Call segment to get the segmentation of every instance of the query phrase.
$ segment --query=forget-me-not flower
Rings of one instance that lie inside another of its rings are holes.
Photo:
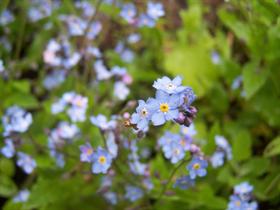
[[[207,161],[198,157],[194,157],[191,161],[187,166],[187,170],[189,171],[189,176],[190,174],[191,179],[195,179],[197,176],[202,177],[206,175],[207,173],[206,168],[208,165]]]
[[[158,3],[148,2],[147,7],[147,14],[152,18],[156,20],[160,17],[162,17],[165,13],[163,7],[164,6],[160,3]]]
[[[163,124],[167,121],[172,120],[177,118],[179,114],[178,107],[179,100],[179,96],[175,94],[170,96],[169,94],[164,92],[160,90],[156,92],[156,99],[150,99],[149,102],[149,106],[153,112],[151,120],[152,120],[153,125],[158,126]]]
[[[149,120],[151,119],[152,111],[153,110],[150,110],[148,105],[145,101],[141,100],[139,100],[138,103],[138,107],[136,109],[136,113],[133,113],[131,117],[131,123],[136,124],[138,129],[143,131],[147,131],[148,129]]]
[[[30,156],[24,153],[20,152],[17,153],[18,156],[17,165],[22,168],[25,172],[25,173],[29,174],[33,172],[34,169],[37,165],[35,160]]]
[[[143,192],[140,188],[128,185],[127,187],[126,185],[126,189],[125,187],[126,191],[125,198],[132,202],[133,202],[141,198],[141,196],[142,198],[144,194]]]
[[[93,153],[94,151],[91,145],[89,144],[91,143],[86,143],[85,145],[81,145],[80,148],[81,153],[80,156],[80,161],[83,162],[91,162],[93,159]]]
[[[6,158],[10,158],[14,156],[15,152],[15,147],[13,143],[13,140],[11,139],[6,139],[5,142],[5,146],[1,148],[1,152]]]
[[[153,87],[157,89],[165,92],[169,94],[172,94],[179,93],[183,92],[186,88],[185,86],[181,86],[182,80],[183,79],[179,76],[175,77],[172,81],[169,77],[165,76],[163,77],[158,79],[154,82]]]
[[[95,151],[93,155],[93,159],[92,172],[96,174],[99,173],[103,173],[105,174],[108,170],[111,165],[112,161],[112,157],[110,153],[102,148],[100,147],[98,147],[96,151]]]

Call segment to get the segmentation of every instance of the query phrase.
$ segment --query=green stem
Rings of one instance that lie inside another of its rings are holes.
[[[163,187],[158,197],[157,202],[160,201],[162,197],[165,193],[175,174],[179,169],[186,161],[187,160],[182,160],[180,164],[176,167],[174,168],[169,177],[167,182]]]
[[[279,174],[276,176],[275,177],[267,187],[264,192],[266,196],[272,189],[273,188],[274,188],[276,184],[280,179],[280,174]]]

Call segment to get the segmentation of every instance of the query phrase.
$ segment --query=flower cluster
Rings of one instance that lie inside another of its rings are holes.
[[[18,133],[22,133],[28,130],[28,129],[32,122],[32,117],[31,113],[28,112],[21,108],[17,106],[12,106],[7,109],[5,114],[2,118],[2,122],[4,127],[4,131],[3,135],[5,136],[9,136],[10,135],[14,132]]]
[[[148,130],[149,122],[151,122],[155,126],[163,125],[166,122],[171,120],[180,124],[188,126],[190,125],[196,113],[196,109],[190,105],[195,100],[195,96],[191,88],[181,85],[182,81],[181,77],[177,76],[172,80],[166,76],[154,82],[153,87],[157,89],[155,98],[149,98],[146,102],[142,100],[139,100],[138,105],[136,109],[136,113],[133,113],[131,117],[131,123],[136,125],[137,129],[145,132]]]
[[[53,67],[58,68],[69,69],[76,65],[79,61],[81,57],[80,53],[73,50],[71,45],[69,41],[66,37],[62,37],[61,40],[58,41],[54,39],[51,39],[48,43],[46,48],[43,54],[44,62],[50,66]]]
[[[65,163],[63,153],[60,152],[63,148],[66,143],[70,143],[70,142],[74,137],[78,135],[79,131],[79,129],[75,124],[71,124],[67,122],[60,122],[56,128],[52,130],[51,131],[48,137],[48,146],[50,151],[50,155],[54,158],[55,158],[56,162],[59,167],[63,167]]]
[[[66,92],[68,93],[64,93],[60,100],[52,104],[51,110],[53,114],[57,114],[64,111],[66,108],[67,110],[67,114],[72,121],[75,122],[84,122],[86,119],[86,112],[88,104],[88,98],[86,97],[84,97],[74,92]]]
[[[116,143],[116,139],[114,131],[116,128],[116,121],[113,119],[109,121],[107,121],[107,119],[104,115],[100,114],[96,116],[91,116],[90,120],[93,125],[97,126],[100,130],[101,135],[103,136],[105,141],[104,141],[106,149],[99,147],[97,149],[93,149],[90,143],[89,142],[85,144],[80,146],[80,150],[81,152],[80,157],[80,161],[83,162],[87,162],[92,163],[92,172],[95,173],[107,173],[107,172],[111,165],[114,158],[116,158],[118,153],[118,146]]]
[[[107,80],[113,77],[115,81],[114,88],[114,95],[117,99],[121,100],[125,100],[130,92],[130,91],[127,86],[131,84],[132,82],[132,78],[128,73],[125,67],[113,66],[110,71],[106,67],[101,59],[98,59],[94,64],[94,68],[96,73],[96,77],[98,81],[105,80]]]
[[[160,17],[164,16],[165,12],[164,13],[163,5],[160,3],[148,2],[147,6],[147,10],[146,13],[144,13],[140,14],[137,18],[137,10],[134,4],[132,3],[128,3],[123,5],[120,14],[120,16],[130,24],[140,27],[146,26],[149,27],[154,27],[156,23],[156,22]]]
[[[252,199],[252,196],[253,186],[248,183],[249,182],[243,182],[240,184],[235,186],[234,189],[234,194],[230,196],[230,201],[228,204],[227,210],[256,210],[258,209],[258,205],[257,202]]]
[[[88,162],[92,163],[92,172],[96,174],[101,173],[107,173],[107,172],[110,167],[112,163],[113,157],[109,152],[101,147],[99,147],[95,150],[93,149],[89,143],[86,144],[81,146],[80,147],[81,154],[80,156],[80,160],[83,162]]]
[[[22,152],[18,152],[17,154],[18,156],[17,165],[24,170],[25,173],[30,174],[32,173],[34,169],[37,165],[35,160],[30,156]]]
[[[210,161],[213,167],[216,168],[222,166],[224,163],[224,159],[231,160],[232,158],[232,154],[231,147],[226,139],[222,136],[216,135],[215,138],[215,142],[217,146],[217,148],[213,155],[211,156]]]

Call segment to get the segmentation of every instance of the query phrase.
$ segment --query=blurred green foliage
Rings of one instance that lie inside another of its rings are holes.
[[[167,24],[168,17],[155,29],[140,29],[142,37],[140,46],[136,46],[137,57],[132,64],[124,64],[112,49],[105,52],[108,65],[125,65],[135,80],[131,90],[130,99],[147,98],[151,95],[151,87],[153,80],[165,74],[172,76],[183,75],[185,84],[193,88],[198,97],[195,105],[199,110],[198,116],[195,122],[199,138],[205,140],[203,151],[210,155],[214,150],[214,136],[218,134],[226,136],[233,148],[233,159],[217,170],[209,168],[207,177],[199,181],[194,189],[185,191],[177,190],[170,196],[166,196],[159,202],[146,207],[152,209],[197,209],[213,210],[226,209],[228,199],[234,185],[247,180],[255,186],[254,193],[262,209],[277,209],[280,205],[280,166],[279,162],[280,146],[280,46],[280,6],[273,0],[262,1],[256,0],[235,0],[215,5],[196,0],[187,0],[187,7],[179,12],[181,24],[176,30],[164,30],[163,25]],[[110,106],[110,91],[112,87],[108,84],[101,85],[99,92],[108,98],[95,105],[95,88],[85,85],[85,80],[77,80],[75,73],[69,75],[66,81],[59,87],[51,92],[46,92],[41,85],[45,72],[42,66],[42,53],[47,42],[56,32],[55,29],[47,32],[39,24],[33,25],[26,22],[25,9],[28,5],[28,1],[16,1],[16,5],[22,9],[11,28],[11,42],[15,44],[13,54],[2,52],[1,56],[11,63],[9,69],[13,79],[6,81],[0,79],[0,109],[1,115],[7,107],[16,104],[34,112],[34,121],[28,134],[24,134],[23,138],[31,134],[38,144],[47,145],[46,128],[52,128],[59,119],[64,119],[65,116],[52,116],[50,112],[50,104],[63,93],[74,89],[90,98],[89,113],[113,115],[125,105],[118,103],[115,108]],[[54,161],[48,158],[48,152],[42,152],[36,159],[38,164],[37,177],[27,178],[20,187],[31,185],[31,196],[27,203],[15,204],[10,200],[4,205],[3,210],[29,210],[33,209],[44,210],[111,209],[97,192],[100,176],[76,173],[77,160],[69,158],[65,170],[54,168]],[[16,168],[13,161],[0,156],[0,197],[11,198],[16,192],[18,187],[15,181]],[[165,161],[161,153],[150,159],[152,175],[159,172],[160,176],[151,176],[155,187],[144,199],[153,201],[161,191],[162,181],[168,178],[173,166]],[[93,140],[93,145],[98,145],[102,141],[98,129],[93,128],[89,123],[79,125],[85,138]],[[153,147],[156,143],[156,139],[163,133],[164,129],[154,130],[140,143],[140,147],[146,145]],[[113,8],[102,5],[100,10],[111,17],[112,21],[117,21],[118,13]],[[135,209],[141,202],[130,204],[121,200],[116,209]],[[57,18],[58,12],[45,21],[50,21],[57,27],[63,30]],[[113,187],[121,189],[128,181],[126,176],[120,175],[118,185]],[[72,5],[71,1],[66,1],[60,11],[71,11]],[[79,154],[78,149],[79,142],[75,142],[67,151]],[[232,84],[239,75],[243,78],[238,88],[233,89]],[[35,155],[32,144],[26,140],[26,150]],[[214,64],[211,57],[214,51],[219,55],[219,62]],[[23,75],[31,71],[36,75],[33,80]],[[177,172],[176,176],[186,173],[184,167]],[[120,165],[125,174],[129,173],[127,167]]]

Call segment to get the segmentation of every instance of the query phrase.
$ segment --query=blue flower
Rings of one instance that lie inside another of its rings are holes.
[[[125,198],[132,202],[133,202],[141,198],[141,196],[142,198],[144,194],[143,192],[140,188],[128,185],[127,187],[126,185],[126,191]]]
[[[32,121],[32,117],[31,113],[26,112],[25,110],[17,106],[11,106],[13,107],[9,107],[6,112],[2,119],[2,121],[4,128],[4,136],[7,136],[11,134],[11,132],[17,132],[22,133],[26,131],[27,131],[33,120]]]
[[[90,119],[91,123],[96,126],[103,130],[107,130],[114,129],[116,126],[116,121],[112,120],[108,121],[107,120],[106,116],[102,115],[103,114],[99,114],[95,117],[96,116],[91,116]]]
[[[177,179],[176,180],[176,181],[173,186],[175,188],[179,188],[183,190],[189,189],[189,188],[194,186],[195,184],[195,180],[190,178],[190,176],[183,176]]]
[[[180,104],[184,109],[184,110],[189,112],[190,111],[189,108],[190,106],[196,98],[196,96],[193,91],[192,88],[188,87],[186,87],[183,92],[180,93]]]
[[[242,200],[239,196],[233,195],[230,198],[230,202],[228,204],[227,210],[246,210],[247,202]]]
[[[245,206],[245,210],[257,210],[258,208],[258,203],[254,201],[253,202],[247,203],[246,208]]]
[[[228,160],[231,160],[232,158],[232,150],[230,145],[226,139],[225,138],[225,137],[217,135],[215,137],[215,142],[219,149],[220,149],[225,152]]]
[[[179,96],[174,94],[170,96],[169,94],[162,91],[157,91],[156,94],[156,99],[150,99],[149,101],[149,105],[150,109],[154,111],[154,112],[151,119],[153,124],[153,125],[158,126],[164,124],[166,121],[175,119],[177,118],[179,114],[178,107],[179,100]]]
[[[168,77],[165,76],[161,78],[154,82],[153,87],[157,89],[157,90],[161,90],[169,94],[181,93],[182,92],[187,88],[183,86],[181,86],[182,80],[183,79],[179,76],[176,77],[172,80]]]
[[[128,23],[132,23],[133,22],[136,15],[136,7],[131,3],[127,3],[129,4],[124,4],[120,13],[120,16],[125,19]]]
[[[96,36],[100,33],[102,29],[102,24],[98,21],[94,21],[96,22],[93,22],[90,26],[89,30],[86,36],[87,36],[87,38],[91,40],[94,39],[95,39]]]
[[[234,193],[240,195],[240,196],[244,195],[249,194],[253,191],[253,186],[251,185],[247,182],[243,182],[240,184],[235,186],[234,189]]]
[[[84,144],[86,145],[81,145],[80,148],[81,153],[80,156],[80,161],[83,162],[91,162],[93,159],[93,150],[92,146],[88,143]]]
[[[17,195],[13,197],[13,202],[15,203],[22,202],[26,202],[28,199],[30,195],[30,194],[29,190],[25,189],[20,191],[19,191]]]
[[[194,157],[189,164],[188,163],[187,169],[189,172],[190,177],[191,179],[195,179],[197,176],[202,177],[206,175],[207,173],[206,169],[205,169],[208,165],[207,161],[202,159],[198,157]]]
[[[2,149],[1,147],[1,152],[6,158],[10,158],[14,156],[15,152],[15,149],[12,139],[6,139],[5,141],[5,145]]]
[[[155,26],[155,24],[156,24],[154,19],[148,15],[145,14],[141,14],[138,20],[138,26],[141,27],[146,26],[151,28]]]
[[[104,197],[110,204],[115,205],[117,204],[117,194],[114,192],[109,192],[111,191],[104,193]]]
[[[116,81],[118,82],[115,82],[114,87],[114,97],[115,95],[117,99],[121,100],[125,100],[129,94],[130,92],[129,88],[125,85],[126,84],[120,81]]]
[[[160,17],[162,17],[165,13],[163,7],[164,6],[160,3],[158,3],[148,2],[147,7],[147,14],[152,18],[156,20]]]
[[[136,124],[138,129],[146,132],[148,129],[149,120],[151,119],[152,111],[151,109],[150,111],[148,104],[144,103],[146,102],[142,100],[139,100],[138,103],[138,107],[136,109],[136,113],[133,113],[131,117],[131,123]]]
[[[176,139],[178,141],[180,140],[180,136],[176,134],[174,134],[168,131],[167,130],[164,134],[158,141],[159,146],[163,147],[161,148],[169,147],[169,146],[171,143],[172,142]]]
[[[14,21],[14,17],[12,13],[8,10],[3,10],[5,11],[1,11],[0,16],[0,25],[4,26],[5,25],[9,24],[10,22]]]
[[[4,71],[5,69],[3,62],[4,61],[0,59],[0,73]]]
[[[106,141],[106,143],[108,150],[112,157],[112,158],[116,158],[118,153],[118,146],[115,140],[115,135],[113,131],[109,131],[108,134]]]
[[[222,166],[224,163],[224,156],[225,156],[223,152],[216,152],[211,156],[210,161],[213,167],[216,168]]]
[[[197,132],[193,123],[188,127],[183,125],[180,127],[180,133],[184,135],[185,136],[191,137],[195,136]]]
[[[22,168],[25,172],[26,173],[28,174],[32,173],[34,169],[37,165],[34,159],[32,159],[32,157],[28,155],[21,152],[18,152],[17,154],[18,156],[17,165]]]
[[[93,155],[93,159],[92,172],[95,173],[106,173],[109,168],[111,165],[112,161],[112,157],[109,152],[108,152],[100,147],[98,147],[96,151],[95,151]]]
[[[140,41],[141,37],[139,34],[135,33],[131,34],[130,34],[127,38],[128,43],[133,44],[139,41]]]
[[[185,154],[183,147],[178,142],[174,141],[172,141],[167,147],[163,147],[164,154],[166,158],[171,160],[171,163],[175,164],[176,163],[184,158]]]

